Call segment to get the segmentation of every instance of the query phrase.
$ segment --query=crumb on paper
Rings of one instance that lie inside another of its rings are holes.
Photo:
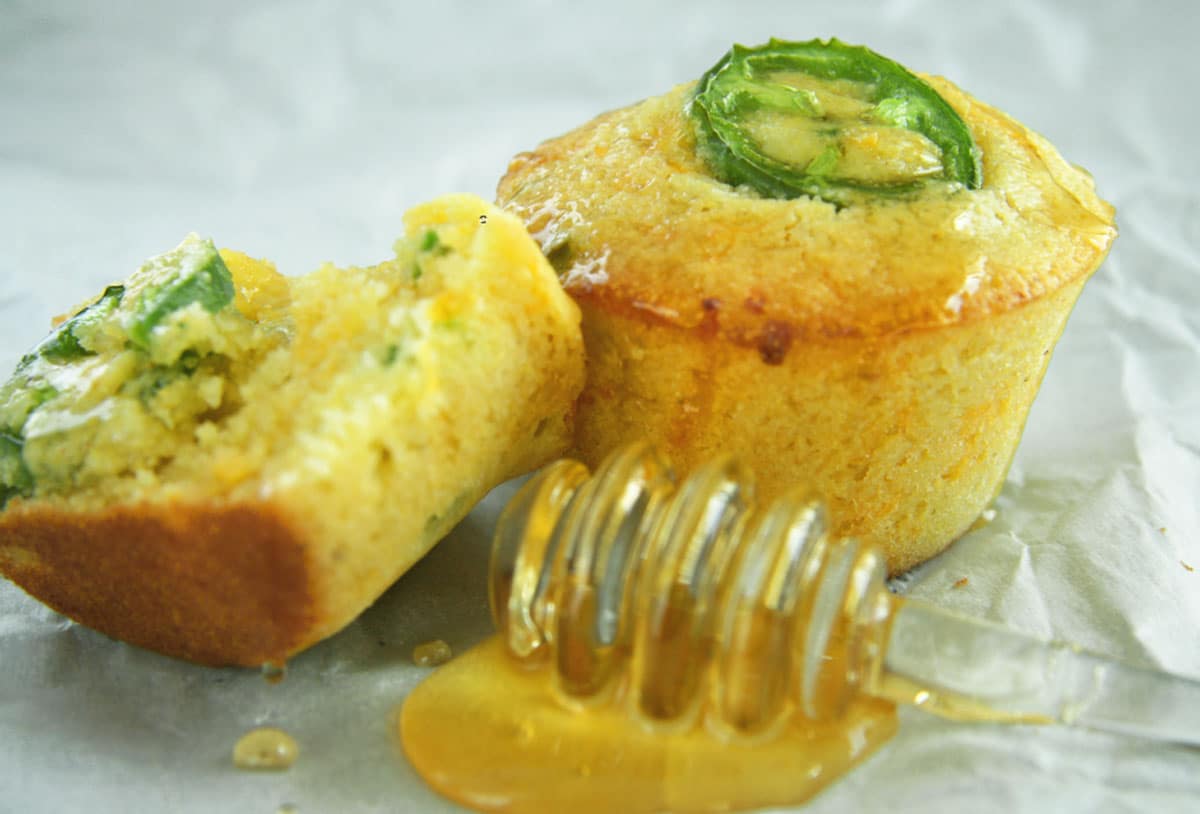
[[[1167,528],[1164,526],[1158,529],[1161,534],[1166,535],[1167,533]]]
[[[453,654],[449,645],[443,640],[437,639],[415,646],[411,657],[416,665],[426,667],[432,667],[441,665],[449,661]]]
[[[1189,572],[1193,572],[1196,570],[1193,566],[1182,560],[1180,560],[1180,564],[1184,567],[1183,568]]]
[[[994,521],[997,515],[996,509],[992,508],[988,508],[983,510],[970,527],[968,531],[973,531],[981,528]]]
[[[960,578],[953,583],[953,588],[961,588],[966,586],[969,582],[969,578],[965,576]]]
[[[286,677],[287,670],[286,663],[272,662],[265,662],[261,667],[261,674],[264,680],[269,684],[275,685],[281,683]]]

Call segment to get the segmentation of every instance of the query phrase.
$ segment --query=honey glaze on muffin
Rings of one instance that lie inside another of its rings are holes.
[[[751,463],[767,496],[805,483],[829,500],[836,533],[883,545],[894,573],[932,556],[969,528],[1000,488],[1052,349],[1084,282],[1102,261],[1115,235],[1112,207],[1097,197],[1090,176],[1067,163],[1046,140],[940,78],[920,78],[963,119],[977,150],[982,179],[977,189],[951,181],[924,184],[900,194],[768,197],[746,183],[734,185],[715,177],[695,125],[696,82],[601,117],[514,159],[498,190],[499,203],[523,219],[582,310],[589,378],[577,408],[576,454],[593,466],[617,444],[640,436],[656,441],[686,470],[718,451],[732,451]]]

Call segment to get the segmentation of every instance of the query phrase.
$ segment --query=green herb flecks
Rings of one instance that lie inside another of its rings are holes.
[[[118,307],[123,297],[125,289],[122,285],[111,285],[106,288],[100,298],[65,321],[29,353],[23,357],[17,369],[17,373],[29,368],[37,359],[44,359],[54,363],[64,363],[95,354],[96,350],[88,345],[87,334],[112,314]]]
[[[451,247],[442,242],[438,232],[432,229],[428,229],[424,233],[418,246],[418,253],[422,256],[427,255],[435,257],[446,255],[452,251]],[[411,276],[414,282],[420,279],[423,275],[422,259],[420,256],[412,263]]]
[[[0,386],[0,433],[17,438],[21,437],[28,418],[37,408],[58,396],[60,391],[38,374],[18,371],[9,381]]]
[[[446,246],[442,245],[438,233],[432,229],[426,231],[423,236],[422,241],[419,247],[419,251],[427,253],[437,251],[443,253],[449,250]]]
[[[205,359],[195,349],[188,349],[182,353],[177,361],[170,365],[152,365],[133,379],[134,388],[143,404],[148,404],[165,388],[183,379],[192,377]]]
[[[574,265],[576,258],[571,242],[565,236],[542,248],[547,260],[560,278],[564,277]]]
[[[983,179],[979,152],[963,119],[931,86],[895,62],[864,48],[833,40],[796,42],[775,40],[754,49],[737,45],[701,78],[690,104],[698,152],[713,175],[724,183],[749,186],[764,196],[788,199],[808,194],[843,206],[867,196],[902,196],[912,194],[935,181],[979,189]]]
[[[21,366],[9,381],[0,386],[0,509],[12,498],[18,495],[27,496],[33,493],[34,478],[25,461],[23,455],[25,441],[24,430],[29,417],[37,408],[58,396],[60,392],[36,372],[29,372],[27,363],[24,370]]]
[[[141,292],[125,325],[131,344],[143,350],[149,350],[153,331],[173,314],[193,304],[198,304],[208,313],[216,313],[231,303],[235,292],[231,274],[211,240],[199,238],[193,235],[188,237],[176,249],[149,260],[140,273],[163,277],[163,281],[149,285]]]
[[[11,498],[18,496],[27,496],[33,492],[34,480],[22,456],[24,441],[20,436],[0,431],[0,510],[4,507]]]

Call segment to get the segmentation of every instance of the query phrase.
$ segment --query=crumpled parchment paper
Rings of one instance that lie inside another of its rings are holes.
[[[998,0],[985,6],[945,0],[810,4],[484,2],[404,5],[381,2],[8,2],[0,3],[0,363],[5,375],[46,330],[48,320],[194,230],[303,274],[325,261],[368,263],[388,255],[403,210],[438,193],[469,190],[489,197],[510,156],[591,117],[700,75],[732,43],[831,35],[870,45],[918,70],[943,74],[1049,136],[1066,156],[1095,173],[1101,193],[1116,204],[1121,235],[1107,263],[1087,287],[1051,365],[994,519],[902,582],[910,595],[1138,663],[1200,677],[1200,412],[1200,159],[1193,51],[1200,13],[1184,0],[1135,6]],[[7,583],[0,584],[0,811],[272,811],[289,802],[302,812],[457,811],[425,788],[403,759],[394,731],[395,711],[408,690],[428,672],[410,661],[415,644],[442,637],[459,652],[489,633],[484,583],[490,526],[512,487],[502,487],[353,626],[295,659],[278,686],[249,671],[202,669],[133,648],[64,620]],[[809,805],[808,811],[1194,811],[1200,799],[1200,751],[1060,728],[952,724],[906,710],[896,740]],[[301,744],[300,760],[288,773],[251,775],[231,768],[229,750],[242,731],[265,722],[288,729]]]

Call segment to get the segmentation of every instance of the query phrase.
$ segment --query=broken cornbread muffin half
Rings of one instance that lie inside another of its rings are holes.
[[[0,572],[54,609],[116,638],[199,663],[253,665],[279,661],[344,627],[458,522],[490,488],[557,455],[568,442],[568,417],[583,378],[579,314],[519,221],[473,196],[447,196],[411,210],[394,259],[369,268],[324,267],[304,277],[286,278],[270,265],[191,236],[76,313],[22,359],[0,396]]]

